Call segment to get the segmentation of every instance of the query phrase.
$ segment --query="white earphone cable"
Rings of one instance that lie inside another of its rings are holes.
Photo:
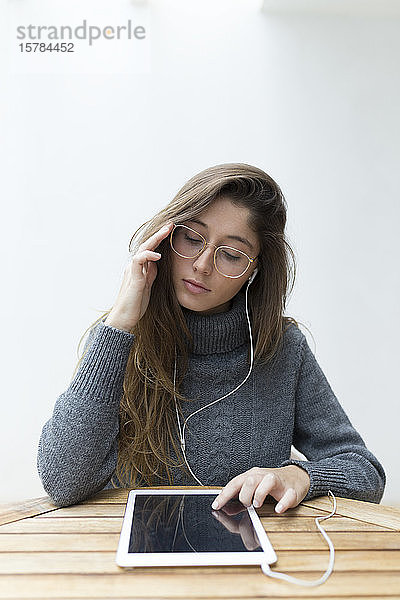
[[[174,378],[174,396],[176,413],[180,439],[181,448],[185,462],[190,472],[194,478],[201,486],[205,486],[197,477],[193,472],[188,462],[185,451],[186,447],[185,442],[185,428],[188,421],[191,417],[208,407],[227,397],[239,389],[247,380],[250,375],[253,365],[253,341],[250,321],[248,313],[248,307],[247,294],[248,288],[254,277],[251,277],[247,283],[245,301],[246,299],[246,313],[249,329],[251,353],[250,369],[245,379],[233,390],[219,399],[213,401],[189,415],[185,420],[182,429],[177,406],[177,400],[175,395],[176,373],[176,345],[175,348]],[[320,526],[319,521],[329,518],[335,514],[336,510],[336,499],[330,489],[328,492],[333,498],[333,510],[329,516],[316,517],[315,521],[320,531],[328,543],[330,551],[330,559],[327,571],[320,579],[313,581],[305,581],[285,574],[272,571],[268,563],[262,563],[261,566],[263,573],[271,577],[279,578],[295,584],[306,586],[314,586],[322,584],[329,576],[333,570],[334,560],[334,547],[330,539],[323,528]]]
[[[330,556],[328,568],[322,577],[316,580],[311,581],[303,580],[294,577],[283,573],[272,571],[268,563],[262,563],[261,566],[263,573],[271,577],[282,579],[289,582],[304,586],[310,587],[320,585],[325,582],[332,572],[333,571],[335,551],[333,544],[326,532],[319,523],[320,520],[328,519],[334,515],[336,511],[336,499],[330,489],[327,494],[333,497],[333,510],[329,515],[315,518],[315,522],[328,544],[330,552]]]
[[[185,428],[188,420],[196,414],[208,407],[227,397],[239,389],[247,380],[251,373],[253,365],[253,343],[250,320],[249,317],[248,312],[247,289],[246,292],[246,313],[249,329],[251,352],[250,370],[244,380],[235,388],[230,392],[218,399],[213,401],[189,415],[184,421],[183,430],[181,425],[177,407],[177,401],[174,393],[176,414],[180,436],[181,448],[184,455],[185,461],[192,475],[200,485],[204,485],[195,475],[192,471],[188,463],[185,452],[186,445],[185,444]],[[175,348],[174,380],[174,389],[175,391],[176,377],[176,346]],[[250,284],[250,280],[248,284]]]

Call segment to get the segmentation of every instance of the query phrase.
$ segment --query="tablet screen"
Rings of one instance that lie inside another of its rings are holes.
[[[213,511],[211,504],[216,494],[188,495],[159,495],[144,494],[136,495],[129,544],[129,553],[220,552],[246,552],[250,551],[263,552],[246,507],[237,500],[231,500],[218,511]]]

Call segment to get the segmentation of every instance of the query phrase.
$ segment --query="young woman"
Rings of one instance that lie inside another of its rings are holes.
[[[260,506],[269,494],[280,502],[275,508],[280,513],[304,500],[332,492],[337,495],[379,503],[385,487],[385,471],[353,427],[327,381],[296,321],[284,315],[290,281],[295,274],[294,255],[285,237],[286,205],[281,189],[269,175],[254,166],[237,163],[213,166],[192,177],[167,206],[136,231],[129,245],[132,256],[124,271],[122,284],[113,307],[91,326],[89,337],[68,389],[57,399],[51,419],[43,427],[38,448],[38,469],[44,488],[56,505],[64,506],[80,502],[103,488],[157,485],[208,485],[224,487],[216,500],[219,509],[233,496],[246,505]],[[292,445],[308,460],[291,458]]]

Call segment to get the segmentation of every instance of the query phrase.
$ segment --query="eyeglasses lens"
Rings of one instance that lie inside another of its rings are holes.
[[[198,234],[184,226],[177,225],[174,230],[172,235],[171,242],[174,251],[178,254],[186,258],[193,258],[201,253],[205,246],[204,239]],[[248,258],[242,253],[230,248],[221,247],[217,250],[215,259],[217,270],[224,275],[232,277],[237,277],[242,275],[247,269],[249,262]]]

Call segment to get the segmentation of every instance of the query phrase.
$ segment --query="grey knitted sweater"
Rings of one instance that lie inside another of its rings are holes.
[[[273,364],[255,365],[248,380],[233,394],[200,412],[188,421],[185,432],[186,456],[192,470],[204,485],[224,486],[229,480],[255,466],[274,468],[296,463],[310,475],[310,488],[305,500],[327,494],[329,488],[335,495],[379,503],[383,495],[386,478],[382,465],[368,449],[342,408],[301,331],[292,323],[285,332],[282,346]],[[84,500],[102,489],[111,488],[111,477],[119,485],[114,472],[117,460],[119,423],[119,405],[127,360],[135,339],[134,335],[107,325],[101,320],[91,331],[85,346],[88,351],[68,389],[60,395],[55,404],[52,416],[43,427],[39,442],[37,461],[38,471],[45,491],[57,506],[67,506]],[[183,307],[183,312],[195,342],[181,390],[193,402],[184,402],[182,408],[185,419],[196,410],[236,388],[245,378],[249,370],[248,351],[250,341],[245,306],[245,294],[241,290],[233,299],[232,306],[227,312],[202,316]],[[194,478],[177,467],[172,470],[175,485],[198,485]],[[290,459],[292,444],[307,457],[306,461]]]

